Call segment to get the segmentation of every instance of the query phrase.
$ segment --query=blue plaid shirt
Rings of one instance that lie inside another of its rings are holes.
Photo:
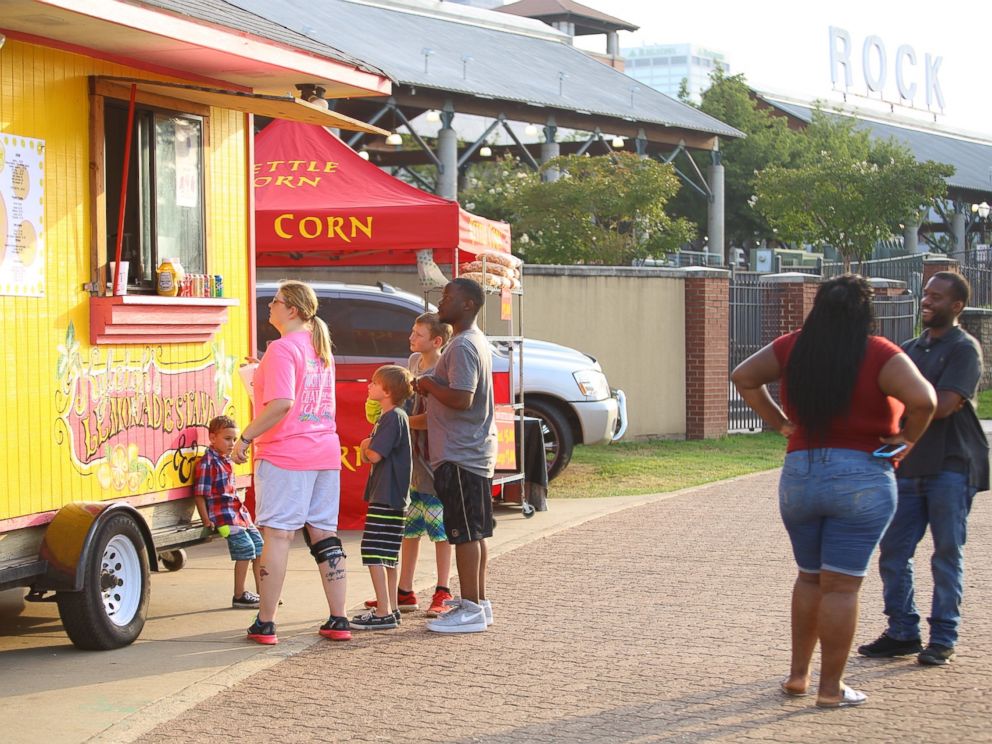
[[[247,507],[237,497],[234,481],[233,464],[230,458],[221,455],[211,447],[208,447],[203,457],[197,462],[194,475],[194,496],[204,498],[209,519],[216,526],[226,525],[245,527],[253,526]]]

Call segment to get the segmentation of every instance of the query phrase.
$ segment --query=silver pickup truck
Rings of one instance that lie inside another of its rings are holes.
[[[623,392],[611,390],[600,365],[595,358],[570,348],[543,341],[525,339],[523,343],[523,387],[526,413],[542,420],[549,479],[556,476],[568,465],[575,444],[603,444],[619,438],[627,426]],[[319,315],[331,329],[337,365],[380,363],[405,364],[409,354],[408,337],[415,318],[425,310],[424,299],[382,283],[376,286],[310,282],[319,297]],[[278,284],[274,282],[258,282],[256,289],[258,316],[258,349],[260,353],[278,334],[265,320],[268,316],[267,304],[274,297]],[[494,371],[506,370],[509,363],[506,345],[494,342]]]

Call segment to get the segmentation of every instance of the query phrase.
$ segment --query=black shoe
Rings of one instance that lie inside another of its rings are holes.
[[[260,597],[261,596],[246,590],[241,595],[232,598],[232,608],[241,609],[259,609]]]
[[[930,643],[917,657],[919,665],[944,665],[950,662],[955,655],[954,648],[949,646],[934,643]]]
[[[896,640],[884,632],[880,637],[871,643],[859,646],[858,653],[864,656],[872,658],[886,658],[909,655],[919,653],[922,649],[921,639],[907,640]]]
[[[383,617],[376,616],[373,609],[354,617],[350,621],[351,627],[355,628],[371,630],[380,629],[393,629],[399,626],[393,612]]]
[[[398,627],[402,623],[401,610],[397,609],[393,611],[392,615]]]
[[[274,622],[262,622],[257,617],[247,631],[247,637],[248,639],[264,645],[274,645],[278,643],[276,632],[276,628]]]
[[[344,617],[331,615],[327,622],[320,626],[319,631],[320,635],[331,640],[340,641],[351,640],[352,637],[348,620]]]

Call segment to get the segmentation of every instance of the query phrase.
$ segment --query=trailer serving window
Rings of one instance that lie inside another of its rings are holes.
[[[121,261],[128,261],[128,283],[132,290],[154,292],[157,267],[164,258],[179,258],[187,273],[208,273],[207,255],[206,152],[209,145],[209,105],[136,89],[127,174],[123,172],[128,136],[130,85],[104,78],[91,78],[91,125],[92,261],[98,294],[106,265],[115,258],[122,201],[124,206],[121,234]]]
[[[122,176],[128,121],[128,102],[107,99],[104,108],[104,173],[106,188],[106,260],[113,260],[117,241],[117,229],[123,194],[124,210],[122,260],[129,262],[129,285],[150,290],[155,287],[155,269],[165,257],[178,257],[188,273],[206,273],[203,148],[205,121],[203,117],[136,104],[133,123],[127,183],[125,189]]]

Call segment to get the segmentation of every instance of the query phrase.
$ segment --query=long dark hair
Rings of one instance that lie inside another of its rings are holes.
[[[798,421],[807,430],[810,440],[824,439],[834,418],[848,412],[860,366],[865,354],[868,336],[873,332],[875,323],[871,287],[863,277],[852,274],[844,274],[822,284],[816,294],[813,307],[804,323],[785,369],[786,395]]]

